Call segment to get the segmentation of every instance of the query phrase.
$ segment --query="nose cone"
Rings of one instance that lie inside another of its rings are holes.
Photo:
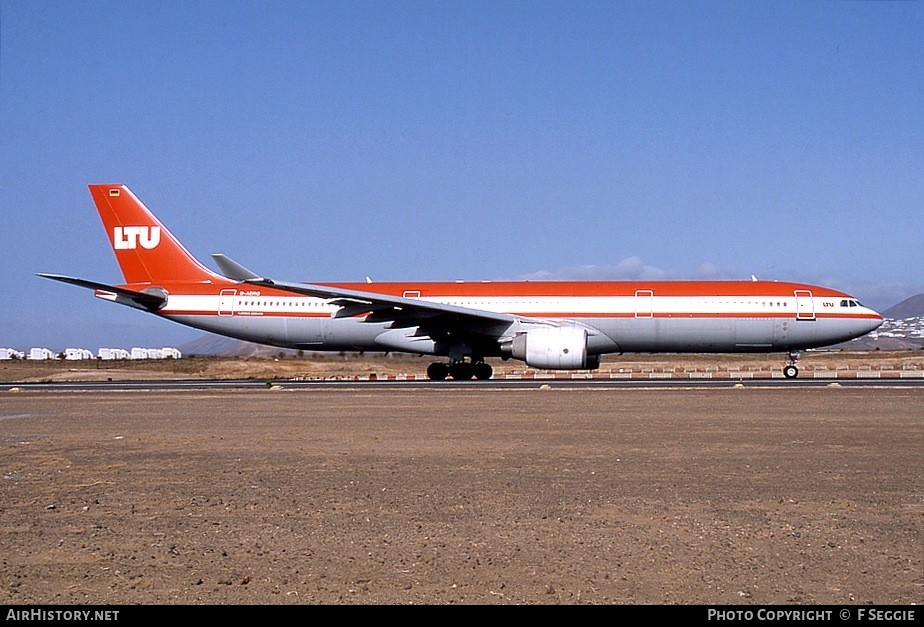
[[[875,311],[870,309],[869,311],[871,315],[867,320],[867,327],[863,334],[868,333],[873,331],[879,328],[883,324],[884,320],[881,314]]]
[[[860,317],[856,319],[853,326],[856,332],[856,337],[860,337],[869,333],[877,329],[883,324],[884,320],[881,314],[867,307],[864,306]]]

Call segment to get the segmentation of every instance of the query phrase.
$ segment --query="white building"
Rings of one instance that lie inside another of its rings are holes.
[[[16,350],[11,348],[0,348],[0,360],[24,359],[25,353]]]
[[[103,360],[111,360],[128,359],[132,356],[127,350],[119,348],[100,348],[98,352],[98,357]]]
[[[33,360],[44,360],[57,358],[55,353],[49,349],[40,347],[34,347],[29,350],[28,359]]]
[[[178,349],[170,347],[160,348],[142,348],[136,347],[131,349],[130,359],[154,359],[175,358],[177,359],[181,357],[181,353]]]
[[[66,360],[88,360],[94,358],[92,351],[80,348],[66,348],[64,353]]]

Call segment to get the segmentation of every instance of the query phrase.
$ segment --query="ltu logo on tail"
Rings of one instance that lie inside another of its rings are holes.
[[[139,243],[144,249],[152,249],[158,246],[160,242],[160,226],[154,226],[150,227],[142,226],[127,226],[123,227],[114,227],[113,232],[113,245],[115,250],[136,249]]]

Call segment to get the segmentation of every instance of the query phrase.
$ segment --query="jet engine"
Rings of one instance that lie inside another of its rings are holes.
[[[563,327],[545,327],[532,329],[516,334],[509,346],[511,356],[524,361],[531,367],[546,369],[597,369],[600,362],[599,355],[587,355],[587,331],[581,327],[565,326]]]

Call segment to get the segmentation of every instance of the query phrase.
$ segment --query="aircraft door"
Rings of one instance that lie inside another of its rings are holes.
[[[224,289],[220,291],[218,305],[218,316],[231,316],[234,312],[234,298],[236,294],[236,289]]]
[[[812,292],[808,290],[795,290],[794,294],[796,302],[796,320],[815,321],[814,301]]]
[[[635,293],[635,318],[653,318],[653,291],[645,289],[646,290],[637,290]]]

